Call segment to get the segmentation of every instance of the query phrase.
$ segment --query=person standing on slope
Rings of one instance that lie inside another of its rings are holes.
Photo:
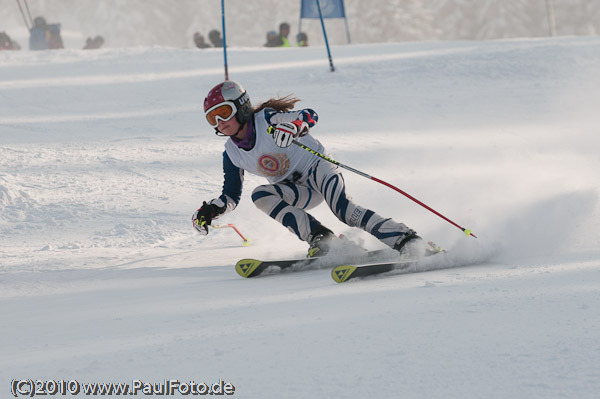
[[[340,221],[350,226],[361,228],[403,255],[422,256],[426,251],[427,245],[414,231],[403,224],[381,216],[373,211],[355,204],[346,193],[344,179],[338,166],[325,161],[292,143],[293,139],[321,153],[325,153],[324,146],[309,133],[318,121],[318,114],[312,109],[293,110],[295,103],[301,100],[289,95],[282,98],[273,98],[254,108],[247,93],[240,84],[232,81],[225,81],[212,88],[204,100],[205,117],[217,135],[228,137],[223,155],[224,183],[222,193],[219,197],[204,203],[194,214],[192,218],[194,228],[202,235],[207,235],[212,221],[235,209],[241,199],[244,171],[264,177],[270,182],[255,188],[251,197],[255,206],[280,223],[299,238],[309,244],[308,257],[321,256],[328,252],[335,236],[331,230],[324,226],[307,211],[324,201]]]

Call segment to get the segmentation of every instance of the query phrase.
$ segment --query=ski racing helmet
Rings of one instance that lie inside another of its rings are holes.
[[[240,124],[240,128],[252,118],[252,106],[248,95],[244,88],[239,83],[232,81],[225,81],[212,88],[207,95],[204,101],[204,109],[206,118],[210,125],[217,129],[219,119],[225,121],[230,120],[234,115]]]

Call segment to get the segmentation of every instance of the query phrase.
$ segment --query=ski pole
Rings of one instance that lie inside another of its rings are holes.
[[[243,240],[243,244],[244,246],[248,246],[249,244],[249,239],[244,237],[234,224],[230,224],[218,225],[212,224],[211,226],[216,229],[228,228],[232,228]]]
[[[384,185],[398,192],[440,217],[461,230],[465,233],[467,237],[470,236],[477,238],[472,232],[471,230],[464,228],[443,215],[407,193],[391,184],[372,176],[336,161],[314,150],[295,140],[291,142],[316,156],[317,156],[333,164]]]

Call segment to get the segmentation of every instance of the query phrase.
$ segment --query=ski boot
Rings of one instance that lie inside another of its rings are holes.
[[[423,239],[414,232],[411,231],[404,235],[400,237],[394,246],[393,249],[400,253],[400,259],[404,260],[407,259],[415,259],[422,258],[425,254],[423,242]]]
[[[409,233],[401,237],[394,246],[393,248],[399,252],[401,260],[408,259],[418,259],[445,251],[443,249],[432,242],[424,242],[424,240],[414,232],[409,232]]]
[[[331,241],[335,238],[335,234],[330,230],[322,226],[313,233],[311,233],[309,244],[310,244],[307,256],[309,258],[316,257],[320,257],[325,255],[329,252],[331,245]]]

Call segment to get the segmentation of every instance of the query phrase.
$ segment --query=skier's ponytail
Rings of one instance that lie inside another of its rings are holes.
[[[272,108],[278,111],[283,111],[285,112],[293,110],[295,103],[302,101],[290,94],[284,97],[275,99],[275,98],[270,99],[264,102],[259,105],[254,109],[253,108],[253,113],[258,112],[266,108]]]

